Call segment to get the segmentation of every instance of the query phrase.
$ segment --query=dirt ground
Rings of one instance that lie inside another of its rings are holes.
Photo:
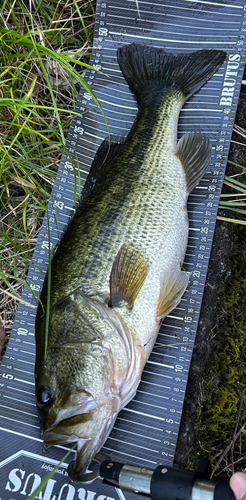
[[[223,373],[215,367],[214,356],[218,357],[218,345],[222,346],[225,338],[225,318],[234,314],[228,311],[228,302],[223,303],[224,297],[223,288],[224,284],[229,283],[235,271],[235,252],[242,257],[241,270],[241,275],[244,282],[244,292],[239,299],[240,304],[245,300],[246,264],[245,260],[246,227],[221,221],[217,221],[199,324],[189,377],[175,458],[175,462],[178,466],[192,469],[196,468],[199,458],[204,457],[211,459],[216,474],[226,473],[230,475],[234,470],[245,470],[246,464],[246,446],[244,425],[246,420],[246,401],[244,390],[246,386],[246,329],[240,312],[240,325],[244,325],[239,334],[241,342],[239,349],[240,354],[234,358],[235,368],[231,359],[227,361],[227,355],[224,356],[224,364],[228,363],[227,372],[231,374],[238,370],[238,363],[242,369],[240,380],[240,389],[237,394],[242,393],[242,399],[238,396],[234,403],[237,408],[232,412],[232,404],[228,410],[228,400],[224,406],[226,415],[233,419],[229,425],[231,429],[231,437],[228,433],[221,441],[217,434],[223,434],[224,429],[223,418],[217,421],[222,423],[215,433],[215,426],[211,424],[211,419],[221,403],[215,401],[211,397],[211,403],[215,407],[208,410],[207,402],[210,398],[211,387],[217,390],[219,385],[222,391],[233,392],[234,385],[238,384],[238,379],[231,376],[231,387],[223,378]],[[232,142],[230,150],[229,160],[245,166],[246,162],[246,149]],[[245,110],[246,86],[244,85],[241,92],[236,120],[236,124],[246,129],[246,115]],[[234,133],[232,139],[239,142],[246,143],[239,135]],[[240,441],[237,445],[237,449],[234,456],[235,437]],[[233,167],[228,166],[227,174],[231,174]],[[223,361],[223,351],[220,355]],[[237,431],[241,428],[241,434]]]

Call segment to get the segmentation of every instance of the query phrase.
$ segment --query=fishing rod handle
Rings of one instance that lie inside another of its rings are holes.
[[[205,474],[199,471],[187,471],[182,469],[160,465],[154,471],[147,469],[119,463],[107,460],[100,465],[100,475],[103,479],[104,483],[112,485],[126,491],[147,495],[153,500],[236,500],[234,494],[229,485],[229,478],[223,478],[216,483],[208,479]]]

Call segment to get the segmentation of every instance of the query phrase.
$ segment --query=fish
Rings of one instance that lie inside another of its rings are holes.
[[[98,149],[85,185],[82,199],[53,256],[51,264],[51,288],[49,310],[48,343],[45,345],[45,326],[47,319],[47,275],[41,294],[35,322],[36,352],[35,377],[35,395],[45,446],[76,444],[77,448],[73,469],[75,477],[80,477],[88,468],[93,459],[105,442],[121,409],[134,397],[145,365],[151,353],[163,319],[178,305],[188,284],[190,275],[182,268],[187,246],[189,223],[187,213],[187,199],[208,168],[211,158],[211,142],[205,135],[199,132],[186,133],[177,143],[177,130],[180,111],[186,100],[212,77],[227,57],[224,51],[211,49],[182,54],[171,54],[162,49],[136,44],[119,47],[117,54],[119,66],[138,103],[138,114],[127,137],[123,139],[106,138]]]

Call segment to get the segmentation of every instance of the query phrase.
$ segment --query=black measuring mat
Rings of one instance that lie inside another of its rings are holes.
[[[121,136],[127,134],[137,112],[136,103],[117,64],[116,53],[118,47],[133,42],[161,47],[174,53],[195,51],[204,48],[220,48],[228,53],[227,61],[205,86],[185,104],[180,115],[178,136],[191,131],[201,131],[210,138],[213,148],[211,165],[205,176],[189,197],[188,207],[190,224],[189,239],[184,265],[186,270],[192,273],[190,284],[179,305],[164,321],[155,347],[146,365],[136,397],[121,411],[114,427],[102,451],[116,460],[150,468],[160,463],[172,464],[174,456],[192,352],[196,333],[216,219],[217,211],[244,67],[246,22],[246,7],[241,0],[233,1],[158,0],[154,1],[112,0],[98,1],[97,8],[92,64],[95,69],[86,72],[86,80],[98,98],[106,115],[111,134]],[[34,369],[35,355],[34,332],[35,310],[20,303],[6,354],[0,367],[0,499],[5,500],[25,498],[40,484],[41,480],[65,456],[66,447],[52,447],[44,451],[34,396]],[[78,116],[72,124],[49,204],[49,235],[45,218],[39,236],[22,299],[35,307],[36,301],[32,291],[39,294],[47,267],[49,245],[52,249],[59,239],[74,209],[74,197],[79,195],[98,146],[108,134],[104,118],[87,92],[82,88],[76,106]],[[87,500],[130,497],[130,493],[123,493],[101,484],[100,479],[88,486],[73,485],[67,476],[66,464],[61,464],[38,498],[42,500],[82,499]],[[71,461],[74,455],[72,451],[67,461]]]

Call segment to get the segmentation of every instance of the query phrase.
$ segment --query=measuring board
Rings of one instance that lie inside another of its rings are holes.
[[[162,463],[169,465],[173,463],[189,369],[199,316],[214,231],[219,200],[238,100],[244,65],[246,22],[246,5],[241,1],[156,0],[152,1],[119,0],[99,1],[97,5],[93,55],[90,61],[94,68],[86,72],[86,80],[98,98],[106,115],[111,134],[123,136],[127,134],[134,120],[137,110],[136,102],[118,67],[116,53],[118,47],[133,42],[161,47],[173,53],[189,52],[205,48],[220,48],[228,53],[227,61],[205,86],[187,102],[180,114],[178,136],[191,131],[200,131],[209,137],[214,147],[210,169],[189,197],[188,207],[190,226],[188,246],[184,264],[186,270],[191,273],[190,283],[179,305],[164,321],[155,347],[146,365],[136,397],[122,410],[102,451],[116,460],[150,468]],[[35,310],[20,303],[7,351],[0,367],[0,500],[27,498],[68,451],[65,447],[44,448],[34,399],[34,377],[35,349],[34,332]],[[83,185],[99,144],[108,134],[104,118],[88,93],[82,87],[76,106],[79,117],[73,121],[48,207],[50,235],[47,228],[47,218],[43,222],[22,298],[35,306],[36,302],[34,294],[40,292],[47,267],[49,246],[54,248],[74,211],[74,185]],[[100,478],[90,485],[72,484],[66,473],[67,464],[62,463],[37,499],[44,500],[83,499],[88,500],[111,498],[133,498],[132,494],[122,492],[101,484]],[[67,462],[75,458],[72,450]]]

